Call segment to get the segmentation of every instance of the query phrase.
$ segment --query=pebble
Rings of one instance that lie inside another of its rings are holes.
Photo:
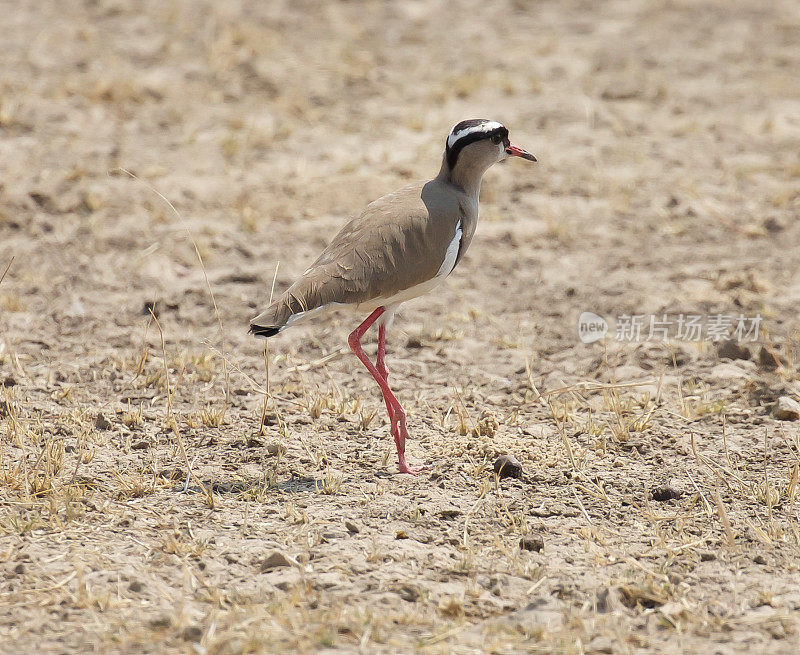
[[[360,533],[361,529],[359,525],[349,520],[345,520],[344,523],[346,529],[350,532],[355,534]]]
[[[718,357],[733,360],[750,360],[752,355],[750,351],[747,347],[741,345],[738,341],[732,339],[722,342],[718,348]]]
[[[191,625],[185,627],[182,632],[181,635],[185,641],[196,642],[200,641],[203,635],[203,632],[201,628],[195,625]]]
[[[129,584],[128,589],[135,593],[141,592],[144,588],[142,581],[134,580]]]
[[[535,552],[542,552],[544,549],[544,544],[543,539],[539,536],[531,533],[524,536],[520,539],[520,549]]]
[[[700,557],[701,561],[705,562],[709,561],[713,561],[717,559],[717,557],[715,553],[709,551],[705,551],[700,554]]]
[[[281,567],[299,566],[299,563],[295,559],[290,557],[279,550],[273,550],[266,558],[260,562],[260,569],[262,572]]]
[[[774,216],[770,216],[765,219],[762,224],[765,229],[770,232],[776,233],[781,231],[785,229],[785,225],[781,220]]]
[[[522,478],[523,474],[523,467],[516,457],[507,454],[499,456],[494,463],[494,471],[501,479],[509,477],[518,478]]]
[[[759,351],[758,362],[761,367],[766,370],[775,370],[778,366],[778,361],[776,361],[776,356],[768,349],[764,346],[762,346]]]
[[[678,499],[682,496],[684,492],[682,488],[672,480],[669,483],[652,489],[651,494],[654,501],[662,502]]]
[[[113,427],[112,423],[100,412],[97,416],[95,423],[95,427],[100,430],[108,430]]]
[[[772,413],[774,417],[780,420],[785,420],[794,421],[800,419],[800,403],[787,396],[784,396],[779,398],[773,407]]]
[[[146,440],[141,440],[131,445],[131,450],[144,450],[150,448],[150,443]]]

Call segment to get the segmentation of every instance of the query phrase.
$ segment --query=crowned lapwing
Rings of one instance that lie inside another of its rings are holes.
[[[468,248],[476,229],[480,186],[483,174],[493,164],[513,155],[534,162],[534,155],[510,143],[507,129],[501,123],[484,119],[472,119],[456,124],[448,136],[442,165],[438,175],[430,181],[409,186],[382,197],[368,205],[360,215],[346,224],[317,259],[276,301],[250,322],[250,332],[259,337],[271,337],[291,326],[335,307],[349,306],[369,315],[349,336],[349,346],[368,370],[382,391],[398,453],[400,472],[413,474],[419,471],[408,466],[405,456],[405,440],[408,436],[405,411],[389,387],[385,355],[386,330],[400,304],[432,290],[452,272]],[[372,363],[360,345],[364,333],[377,321],[379,325],[376,363]]]

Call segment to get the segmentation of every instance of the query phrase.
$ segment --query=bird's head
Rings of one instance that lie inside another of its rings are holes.
[[[451,171],[455,170],[457,166],[484,171],[493,164],[512,156],[520,157],[529,161],[536,162],[536,158],[532,154],[510,142],[508,130],[505,126],[498,122],[485,119],[472,119],[459,122],[453,127],[447,139],[445,154],[447,163]]]

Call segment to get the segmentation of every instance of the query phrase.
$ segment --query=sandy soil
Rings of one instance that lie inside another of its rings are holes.
[[[330,2],[83,1],[4,4],[0,52],[0,274],[14,257],[0,295],[0,653],[454,652],[677,653],[795,653],[800,645],[799,422],[772,416],[778,397],[798,398],[800,275],[800,16],[796,2]],[[246,336],[246,322],[277,288],[285,288],[351,214],[382,193],[436,173],[449,126],[473,116],[501,119],[541,163],[509,162],[486,174],[480,223],[470,251],[443,288],[404,307],[388,337],[392,382],[410,417],[410,462],[431,467],[420,477],[399,476],[378,390],[345,346],[358,317],[345,315],[291,330],[270,342],[266,426],[260,431],[266,374],[262,344]],[[716,343],[674,339],[628,342],[614,339],[614,316],[664,314],[763,316],[762,330],[742,359],[723,359]],[[578,316],[590,310],[613,322],[608,339],[587,345],[577,338]],[[520,459],[522,477],[498,479],[491,466],[505,452]]]

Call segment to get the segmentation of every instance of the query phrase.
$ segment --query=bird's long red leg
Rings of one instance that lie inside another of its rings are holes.
[[[385,352],[386,330],[386,326],[382,323],[379,327],[378,345],[377,349],[376,368],[378,372],[388,384],[388,369],[385,363]],[[384,396],[388,414],[390,419],[390,429],[393,437],[396,437],[397,433],[395,428],[394,417],[394,408],[388,399]]]
[[[364,334],[385,311],[385,307],[379,307],[355,330],[349,335],[348,342],[351,348],[367,369],[380,387],[388,410],[391,426],[391,431],[397,447],[400,473],[417,474],[422,469],[413,469],[407,465],[405,454],[405,440],[408,436],[405,412],[389,387],[386,377],[382,373],[369,359],[361,345],[361,339]],[[379,356],[382,370],[388,375],[385,365],[385,327],[380,325],[379,336]],[[383,347],[381,347],[381,333],[383,333]]]

